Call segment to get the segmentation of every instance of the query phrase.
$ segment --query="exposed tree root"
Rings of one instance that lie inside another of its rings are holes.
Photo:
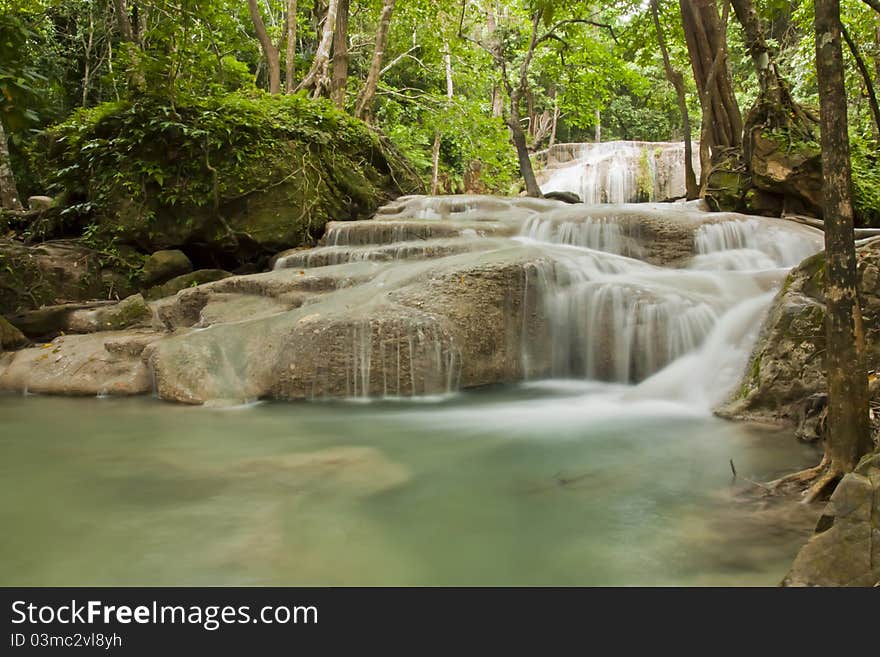
[[[831,465],[830,460],[826,454],[817,466],[787,475],[768,483],[767,486],[773,493],[794,492],[801,489],[804,504],[810,504],[830,493],[834,486],[841,478],[843,473]]]

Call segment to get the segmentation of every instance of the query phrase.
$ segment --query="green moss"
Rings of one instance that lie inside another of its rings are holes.
[[[241,242],[256,243],[268,250],[299,244],[319,236],[327,220],[355,218],[371,213],[379,204],[395,194],[420,191],[421,182],[403,157],[363,123],[335,109],[330,103],[295,95],[271,96],[257,92],[238,92],[215,97],[182,99],[170,106],[166,99],[145,95],[129,102],[109,103],[75,113],[68,121],[48,131],[44,170],[50,171],[50,189],[67,191],[64,215],[67,225],[96,226],[92,238],[103,244],[133,244],[144,250],[195,243],[214,245],[223,250],[236,250]]]

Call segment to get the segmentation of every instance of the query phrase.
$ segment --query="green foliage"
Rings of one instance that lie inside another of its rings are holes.
[[[148,234],[167,229],[171,217],[182,232],[206,215],[217,215],[222,206],[289,181],[310,192],[299,211],[306,213],[323,193],[356,207],[373,207],[380,181],[369,179],[367,170],[403,166],[364,124],[333,108],[329,102],[312,100],[300,95],[271,96],[257,90],[206,97],[179,99],[173,106],[167,99],[150,94],[76,111],[67,121],[45,132],[45,157],[40,163],[49,191],[66,194],[63,216],[69,224],[85,227],[88,239],[109,245],[118,235]]]
[[[853,141],[851,157],[854,205],[857,218],[864,226],[880,227],[880,149],[874,141],[859,139]]]

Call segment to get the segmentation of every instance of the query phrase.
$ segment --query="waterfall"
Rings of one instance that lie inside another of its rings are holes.
[[[412,322],[381,310],[394,289],[421,281],[445,279],[472,268],[488,273],[498,266],[518,266],[523,274],[517,312],[494,329],[521,341],[519,370],[525,378],[575,379],[626,386],[628,396],[667,400],[699,398],[697,404],[714,402],[727,392],[744,366],[762,316],[790,267],[821,248],[821,234],[811,228],[790,222],[730,213],[708,213],[690,204],[567,204],[539,199],[465,196],[431,197],[413,196],[386,206],[370,221],[330,223],[322,247],[292,252],[276,259],[276,269],[335,267],[343,276],[356,262],[371,261],[381,268],[372,280],[326,308],[363,308],[363,320],[351,327],[345,388],[349,396],[392,396],[434,394],[457,389],[463,371],[470,371],[454,326],[429,313]],[[628,194],[629,172],[608,166],[603,195]],[[579,149],[573,163],[597,156]],[[602,145],[609,157],[616,157],[615,145]],[[318,301],[308,312],[319,312],[324,306]]]
[[[539,170],[538,181],[543,193],[555,192],[574,192],[587,204],[609,203],[614,204],[662,200],[685,196],[684,157],[684,142],[637,142],[615,141],[601,143],[559,144],[535,157],[545,167]]]

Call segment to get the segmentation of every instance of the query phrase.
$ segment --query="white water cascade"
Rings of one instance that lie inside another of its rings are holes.
[[[536,160],[543,165],[537,175],[542,192],[574,192],[586,204],[658,201],[685,196],[684,159],[684,142],[643,142],[613,141],[601,143],[559,144],[537,155]],[[699,176],[699,164],[694,161]],[[695,143],[695,154],[699,146]]]
[[[344,346],[338,357],[344,365],[345,381],[338,381],[337,365],[325,359],[319,364],[310,397],[341,393],[356,397],[431,395],[452,392],[480,376],[471,357],[484,358],[490,353],[471,351],[482,331],[505,337],[505,353],[493,356],[492,366],[505,368],[505,380],[579,380],[605,386],[628,399],[688,402],[687,406],[707,409],[723,400],[742,373],[764,315],[789,269],[821,248],[821,232],[798,223],[731,213],[709,213],[690,203],[570,204],[540,199],[467,196],[434,197],[411,196],[384,207],[372,221],[330,223],[324,246],[281,254],[276,269],[296,268],[317,281],[301,312],[309,322],[331,322],[333,329],[305,333]],[[494,280],[503,280],[509,297],[491,325],[481,326],[480,299],[471,293],[465,307],[456,307],[456,293],[438,306],[426,292],[436,282],[453,280],[464,295],[483,285],[497,296]],[[289,355],[296,368],[315,350],[305,342]],[[395,300],[414,298],[415,306],[397,306]]]

